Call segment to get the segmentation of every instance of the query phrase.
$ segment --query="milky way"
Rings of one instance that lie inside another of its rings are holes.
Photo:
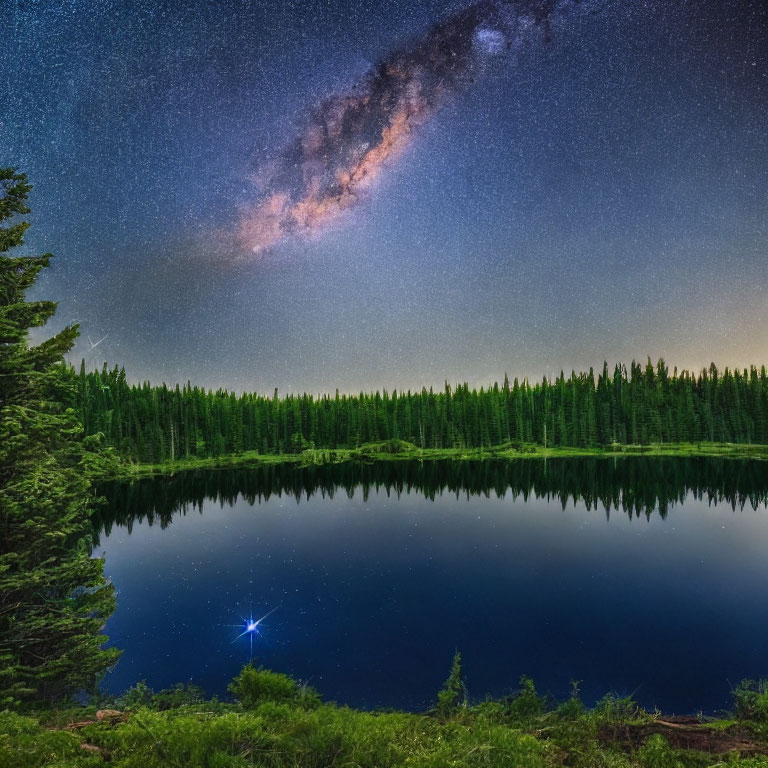
[[[125,366],[129,379],[282,394],[436,387],[463,381],[479,386],[514,376],[534,378],[658,356],[681,368],[743,366],[768,360],[768,4],[763,0],[582,0],[580,4],[476,0],[219,0],[213,3],[101,0],[97,3],[5,0],[0,28],[0,165],[19,166],[33,185],[25,252],[56,255],[29,298],[60,301],[57,315],[31,339],[36,344],[75,320],[83,334],[69,361]]]
[[[311,235],[362,200],[387,163],[399,155],[417,131],[454,93],[475,80],[488,57],[518,50],[526,40],[536,34],[548,36],[550,19],[577,4],[580,0],[553,0],[504,2],[500,0],[481,0],[435,26],[423,37],[394,51],[374,68],[356,89],[326,98],[314,111],[296,138],[260,168],[255,178],[260,195],[256,204],[245,208],[240,219],[238,236],[243,248],[260,255],[288,237]]]

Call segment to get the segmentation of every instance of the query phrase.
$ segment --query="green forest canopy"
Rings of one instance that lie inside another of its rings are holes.
[[[422,448],[481,448],[511,443],[582,447],[621,444],[698,442],[768,443],[768,375],[765,367],[721,372],[713,364],[698,375],[670,370],[661,358],[654,367],[649,358],[647,364],[616,365],[612,372],[605,363],[601,372],[573,373],[533,384],[517,379],[477,390],[463,384],[438,390],[378,392],[355,395],[279,395],[238,394],[221,389],[214,392],[190,385],[173,387],[129,384],[124,369],[115,368],[89,372],[81,365],[77,406],[87,434],[103,433],[110,445],[129,458],[145,463],[255,451],[265,454],[299,453],[309,448],[335,449],[354,448],[369,442],[403,440]]]

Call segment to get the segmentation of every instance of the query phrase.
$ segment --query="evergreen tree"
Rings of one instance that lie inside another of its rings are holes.
[[[83,689],[92,689],[105,670],[116,661],[118,651],[99,648],[106,639],[99,631],[114,608],[113,588],[103,579],[103,561],[89,557],[92,533],[90,519],[94,497],[83,470],[85,452],[82,427],[74,410],[61,404],[76,397],[76,378],[61,362],[77,336],[77,326],[67,328],[35,347],[28,344],[29,329],[44,325],[57,309],[53,301],[26,301],[24,295],[51,258],[50,254],[34,257],[6,257],[8,250],[23,244],[26,221],[0,228],[0,708],[31,699],[53,700]],[[30,212],[25,202],[30,188],[23,173],[0,168],[0,222]]]
[[[438,692],[436,708],[437,713],[442,717],[448,717],[461,704],[466,703],[466,688],[463,679],[461,653],[457,650],[455,653],[449,675],[444,684],[442,689]]]

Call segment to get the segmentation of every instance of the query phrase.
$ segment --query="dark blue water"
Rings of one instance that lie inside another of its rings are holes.
[[[144,678],[155,690],[188,680],[219,694],[250,656],[250,634],[236,640],[244,620],[278,608],[263,623],[252,645],[255,662],[310,682],[327,698],[358,707],[428,708],[447,674],[455,648],[462,651],[468,688],[473,698],[510,693],[522,673],[533,677],[539,689],[566,698],[572,680],[581,680],[584,698],[590,703],[609,691],[632,695],[645,706],[681,713],[728,708],[730,683],[768,673],[768,514],[764,502],[735,509],[685,495],[666,515],[632,516],[615,512],[607,519],[604,506],[536,497],[440,495],[431,501],[418,492],[357,491],[351,496],[273,497],[258,504],[238,498],[232,506],[209,500],[197,509],[169,516],[167,528],[133,520],[130,529],[116,525],[100,539],[108,574],[118,589],[118,609],[106,627],[113,643],[125,652],[106,685],[117,692]]]

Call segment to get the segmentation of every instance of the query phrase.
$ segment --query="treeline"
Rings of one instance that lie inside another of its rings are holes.
[[[765,367],[720,372],[714,364],[699,374],[671,372],[661,358],[657,363],[605,366],[597,376],[593,371],[532,383],[516,379],[477,390],[463,384],[445,389],[351,395],[286,395],[237,394],[224,390],[210,391],[194,386],[175,387],[128,384],[124,368],[89,372],[81,364],[76,405],[87,434],[104,433],[108,444],[135,461],[151,463],[252,451],[268,454],[299,453],[310,448],[341,449],[377,441],[404,440],[420,448],[473,448],[530,443],[551,446],[587,447],[605,445],[692,442],[768,443],[768,374]]]

